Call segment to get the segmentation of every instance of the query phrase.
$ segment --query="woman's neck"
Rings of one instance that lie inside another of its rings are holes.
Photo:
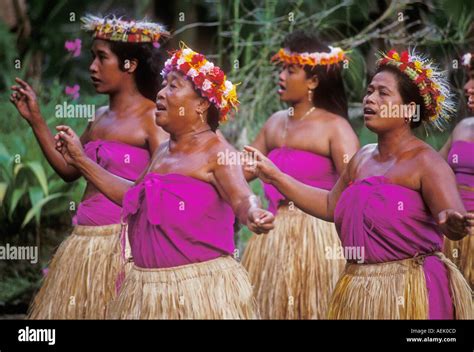
[[[109,110],[116,113],[118,116],[122,112],[129,110],[131,107],[135,107],[137,104],[141,104],[143,99],[146,99],[138,90],[134,85],[127,88],[123,88],[116,92],[109,94]]]
[[[410,128],[399,128],[382,133],[378,135],[378,148],[379,154],[382,160],[388,159],[398,155],[407,148],[408,142],[415,138]]]
[[[289,114],[290,118],[294,120],[298,120],[299,119],[304,115],[312,108],[314,107],[314,104],[306,99],[303,99],[303,100],[292,104],[291,108],[293,109],[293,114]]]
[[[170,133],[170,139],[169,143],[170,147],[170,151],[177,150],[185,149],[190,147],[194,147],[208,140],[204,137],[210,132],[212,132],[211,128],[207,125],[204,126],[196,127],[191,129],[185,132],[179,133]]]

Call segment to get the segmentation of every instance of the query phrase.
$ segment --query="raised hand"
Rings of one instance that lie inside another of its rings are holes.
[[[56,148],[63,156],[66,162],[71,165],[75,166],[80,159],[86,157],[80,140],[76,133],[72,129],[70,126],[61,125],[55,127],[58,132],[54,137],[56,142]]]
[[[257,149],[250,146],[244,146],[243,163],[245,171],[254,175],[259,178],[266,183],[272,183],[275,179],[281,172],[275,164],[262,153]]]
[[[38,103],[36,94],[32,87],[27,83],[18,77],[14,80],[19,84],[11,87],[12,93],[10,97],[10,101],[14,104],[21,116],[30,123],[33,123],[38,120],[42,119]]]

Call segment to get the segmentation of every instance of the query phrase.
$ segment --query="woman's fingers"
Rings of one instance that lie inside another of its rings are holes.
[[[69,136],[74,136],[74,132],[70,126],[64,125],[59,125],[55,127],[58,132],[63,132]]]
[[[255,157],[255,161],[261,161],[263,158],[263,154],[257,149],[251,146],[247,146],[249,145],[245,146],[244,147],[244,151],[245,151],[253,156],[254,159]]]
[[[27,90],[31,88],[28,83],[21,79],[22,78],[16,77],[15,81],[21,85],[25,90]]]

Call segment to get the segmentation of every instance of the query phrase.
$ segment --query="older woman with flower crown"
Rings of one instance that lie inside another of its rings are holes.
[[[453,172],[437,152],[413,134],[412,129],[422,124],[443,128],[446,120],[453,111],[453,105],[446,76],[436,68],[432,62],[416,54],[405,51],[401,53],[391,50],[380,58],[376,72],[363,99],[365,125],[378,135],[378,143],[365,146],[354,156],[334,187],[330,191],[306,185],[279,171],[272,162],[251,146],[245,148],[257,158],[256,165],[246,165],[246,170],[255,172],[262,180],[273,185],[299,207],[310,214],[335,223],[345,251],[358,251],[364,254],[360,260],[349,260],[332,296],[328,315],[329,319],[473,319],[473,310],[469,285],[454,264],[441,253],[443,233],[452,240],[459,240],[474,232],[474,215],[467,213],[458,193]]]
[[[184,46],[166,62],[162,73],[164,78],[163,87],[157,97],[156,123],[170,134],[170,140],[159,148],[145,174],[135,184],[110,174],[99,168],[85,156],[75,135],[68,126],[62,128],[59,136],[62,142],[59,147],[67,161],[78,168],[99,189],[124,209],[124,218],[127,222],[134,267],[126,277],[119,295],[111,310],[110,318],[137,319],[190,319],[258,318],[258,314],[247,273],[232,256],[234,252],[233,226],[235,217],[257,233],[265,233],[272,229],[273,215],[259,206],[258,198],[251,193],[239,163],[219,162],[221,154],[237,153],[233,147],[215,133],[219,123],[227,118],[231,109],[238,105],[235,86],[227,80],[223,71],[200,54]]]

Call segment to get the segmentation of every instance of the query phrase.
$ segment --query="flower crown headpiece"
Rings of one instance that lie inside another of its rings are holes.
[[[306,52],[302,53],[298,52],[293,52],[286,48],[281,48],[271,59],[272,62],[282,62],[288,64],[297,64],[303,66],[332,65],[343,61],[347,58],[345,51],[338,47],[333,47],[329,46],[331,52],[314,52],[310,53]]]
[[[442,71],[429,59],[413,51],[411,55],[407,50],[400,53],[393,49],[385,53],[380,53],[377,62],[378,67],[386,65],[392,66],[396,68],[410,79],[416,85],[423,100],[429,122],[443,132],[446,123],[450,120],[450,115],[454,112],[455,108],[452,94],[449,85],[446,73]]]
[[[465,53],[462,57],[462,65],[469,69],[471,68],[471,64],[473,57],[473,53]]]
[[[157,47],[160,38],[169,36],[170,34],[161,24],[143,21],[126,21],[116,17],[115,15],[102,18],[88,14],[80,19],[83,23],[81,28],[88,32],[93,32],[93,38],[119,42],[138,43],[152,43]]]
[[[207,60],[205,56],[190,49],[185,43],[181,42],[179,50],[170,53],[171,57],[165,62],[164,67],[161,74],[164,79],[170,71],[177,71],[182,73],[191,80],[195,87],[201,92],[202,96],[209,100],[219,111],[219,122],[227,121],[229,112],[233,109],[236,111],[239,103],[237,97],[236,86],[231,81],[227,80],[224,72],[217,66]]]

